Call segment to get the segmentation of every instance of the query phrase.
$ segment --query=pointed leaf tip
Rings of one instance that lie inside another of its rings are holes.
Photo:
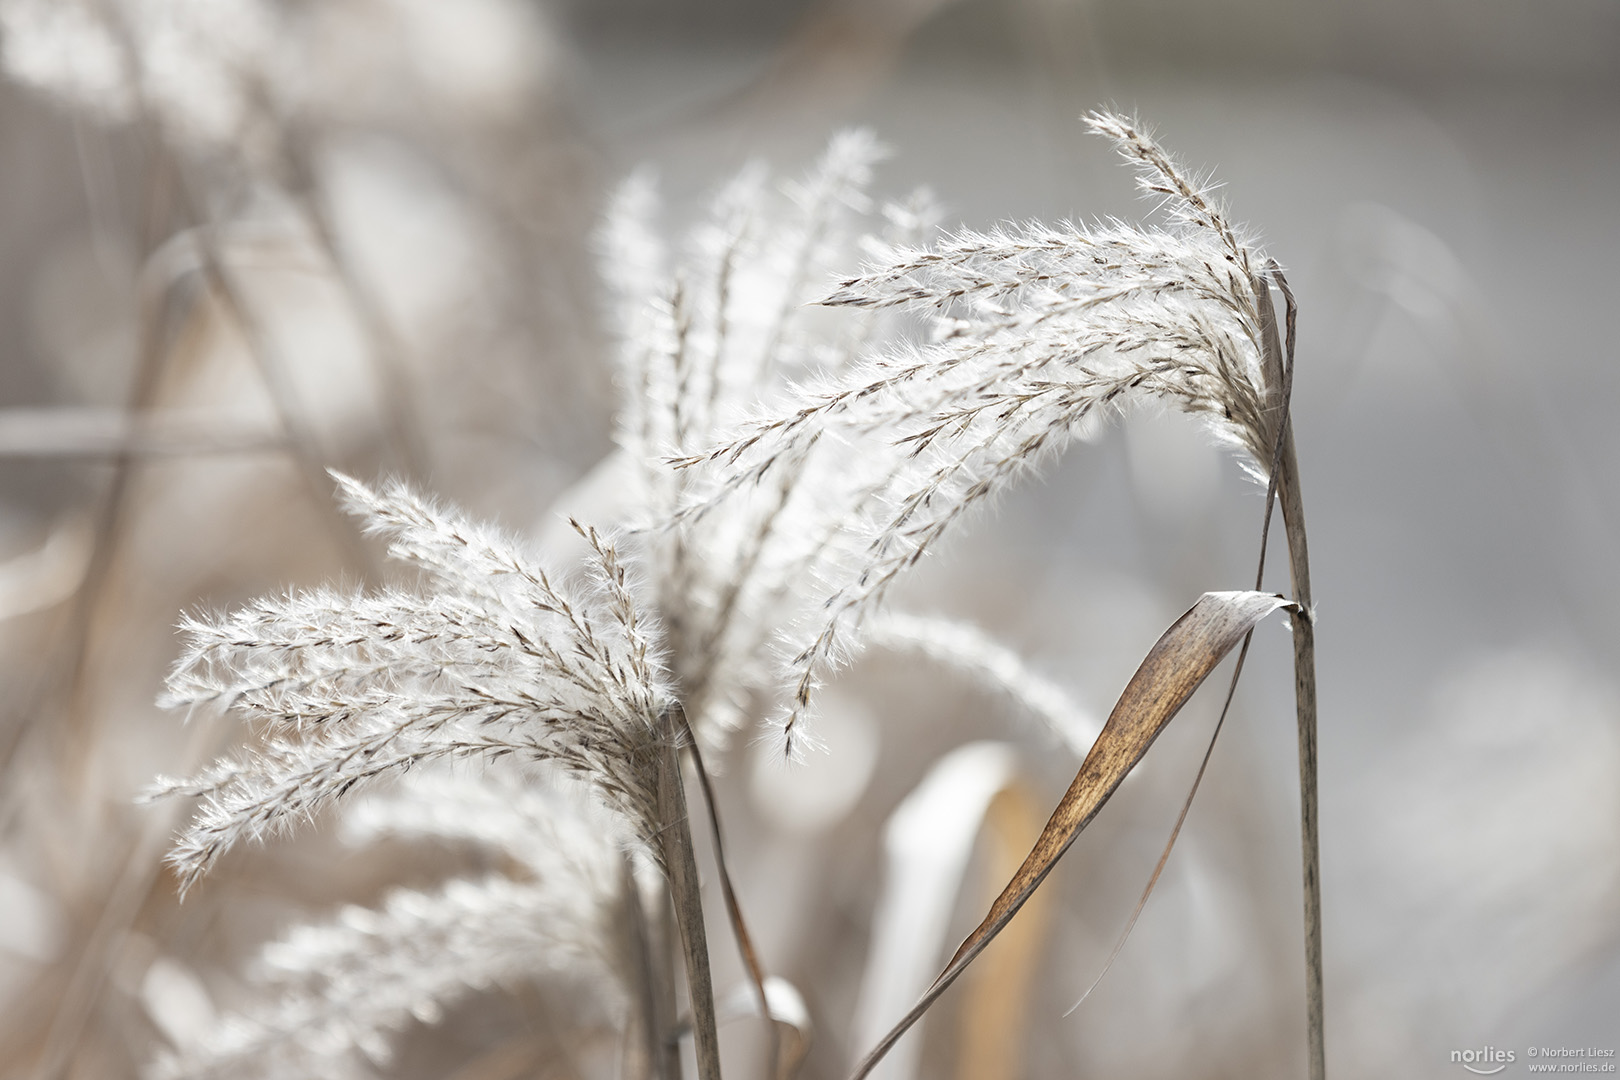
[[[1149,748],[1158,735],[1224,657],[1265,617],[1284,607],[1297,611],[1297,606],[1280,595],[1251,591],[1206,593],[1159,638],[1125,688],[1102,731],[1026,859],[993,904],[982,923],[964,941],[930,990],[858,1066],[853,1080],[861,1080],[1012,919]]]

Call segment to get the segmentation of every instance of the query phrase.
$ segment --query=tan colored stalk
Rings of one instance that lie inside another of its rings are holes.
[[[1325,1080],[1325,1059],[1321,896],[1317,783],[1317,710],[1313,612],[1305,525],[1297,465],[1291,430],[1285,438],[1279,493],[1289,551],[1293,595],[1301,610],[1293,619],[1296,700],[1300,777],[1309,1055],[1311,1080]]]
[[[654,1056],[653,1075],[659,1080],[682,1080],[682,1065],[680,1053],[680,1021],[674,956],[677,933],[673,908],[668,895],[667,881],[659,881],[657,891],[656,918],[649,920],[649,926],[656,931],[652,938],[654,947],[653,966],[657,979],[654,989]]]
[[[660,836],[674,912],[685,961],[699,1080],[717,1080],[721,1078],[715,1006],[697,870],[681,771],[681,737],[685,727],[684,718],[676,704],[661,716],[657,802],[662,831]]]
[[[1051,891],[1037,892],[986,952],[958,1024],[958,1052],[955,1073],[959,1080],[1014,1080],[1023,1074],[1023,1052],[1030,1002],[1048,934],[1053,904]],[[1024,786],[1016,782],[997,793],[987,809],[984,832],[990,845],[988,879],[993,884],[1009,880],[1019,869],[1023,853],[1038,839],[1043,824],[1040,805]],[[993,903],[994,892],[986,900]]]
[[[1317,765],[1317,716],[1313,608],[1307,541],[1300,481],[1289,405],[1296,334],[1294,297],[1282,272],[1273,265],[1269,272],[1286,300],[1286,347],[1281,345],[1268,287],[1258,282],[1256,292],[1262,316],[1263,358],[1269,385],[1282,387],[1283,428],[1275,466],[1277,492],[1288,544],[1292,595],[1299,608],[1292,619],[1301,804],[1301,823],[1309,1080],[1325,1080],[1325,1031]]]
[[[713,786],[698,743],[682,711],[677,717],[689,749],[710,825],[714,860],[728,916],[738,950],[755,992],[761,1017],[766,1024],[770,1077],[782,1077],[790,1073],[789,1062],[784,1058],[781,1034],[776,1017],[772,1010],[766,985],[766,976],[740,908],[726,858],[720,820]]]
[[[634,1029],[633,1036],[640,1044],[630,1070],[631,1080],[672,1080],[666,1066],[665,1048],[669,1028],[664,1021],[665,1013],[672,1013],[673,983],[664,977],[667,964],[661,964],[653,930],[641,900],[641,893],[630,860],[626,858],[621,869],[621,881],[625,900],[622,914],[629,961],[635,973]]]

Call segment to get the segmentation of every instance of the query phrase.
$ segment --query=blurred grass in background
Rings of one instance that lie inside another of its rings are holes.
[[[312,102],[287,137],[306,174],[277,172],[250,148],[172,153],[150,128],[99,122],[7,82],[0,92],[0,752],[0,1071],[7,1075],[134,1076],[152,1046],[232,1002],[243,957],[296,915],[441,873],[406,851],[342,857],[323,839],[245,853],[181,908],[157,862],[176,811],[131,802],[154,772],[185,772],[232,735],[154,709],[178,611],[334,577],[387,573],[332,508],[318,468],[397,471],[515,529],[544,532],[551,502],[609,449],[611,342],[589,240],[608,191],[634,166],[658,169],[676,228],[750,158],[796,172],[839,126],[870,125],[894,151],[876,187],[894,196],[927,182],[960,224],[1140,213],[1130,183],[1075,118],[1105,100],[1150,119],[1187,161],[1210,165],[1289,274],[1302,305],[1295,411],[1312,512],[1319,603],[1330,1070],[1339,1075],[1436,1076],[1461,1047],[1603,1043],[1620,1008],[1619,480],[1620,365],[1611,315],[1620,280],[1620,8],[1594,0],[1324,4],[966,0],[467,3],[340,0],[289,7],[308,37],[291,80]],[[1077,1015],[1060,1016],[1093,976],[1152,866],[1213,716],[1195,706],[1055,876],[1049,936],[1028,1011],[1025,1075],[1237,1076],[1301,1071],[1293,725],[1281,630],[1265,631],[1185,838],[1120,963]],[[1142,416],[1065,458],[910,583],[910,607],[977,619],[1101,712],[1164,625],[1204,590],[1245,584],[1262,494],[1176,415]],[[855,1001],[882,873],[882,823],[940,756],[974,738],[1009,740],[1045,806],[1076,764],[1002,701],[874,653],[828,699],[830,755],[786,776],[744,741],[723,766],[730,855],[767,964],[804,990],[819,1027],[804,1077],[840,1076],[854,1052]],[[398,1075],[445,1075],[543,1014],[544,1003],[495,1006],[493,995],[412,1037]],[[923,1034],[922,1075],[952,1075],[958,1050],[948,997]],[[212,221],[235,287],[223,289],[187,229]],[[968,929],[983,898],[964,887],[952,930]]]

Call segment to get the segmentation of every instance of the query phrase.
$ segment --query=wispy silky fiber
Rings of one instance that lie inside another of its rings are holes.
[[[783,625],[806,616],[825,568],[850,556],[846,522],[860,514],[901,454],[788,452],[770,481],[718,503],[708,495],[729,482],[726,472],[680,463],[716,443],[812,368],[844,366],[876,332],[872,313],[812,311],[828,277],[853,265],[861,251],[921,240],[938,216],[930,199],[920,194],[877,215],[866,189],[883,150],[868,131],[839,133],[803,178],[772,186],[762,165],[750,165],[716,195],[707,218],[673,251],[657,237],[657,190],[646,172],[623,183],[598,236],[619,331],[619,378],[623,394],[616,435],[630,466],[624,515],[647,545],[652,591],[666,632],[671,673],[697,737],[718,748],[744,719],[751,699],[772,684],[773,647]]]
[[[494,856],[472,876],[403,890],[294,930],[263,954],[257,1000],[204,1042],[163,1059],[170,1075],[358,1075],[385,1058],[398,1031],[493,983],[579,982],[617,1030],[618,1068],[636,1080],[680,1080],[682,1035],[690,1033],[701,1080],[721,1080],[721,1048],[687,761],[706,800],[717,880],[746,968],[754,1014],[775,1025],[769,959],[746,930],[705,756],[751,722],[769,725],[789,756],[808,744],[817,686],[864,644],[909,652],[962,673],[1040,717],[1084,762],[1032,849],[932,987],[923,990],[986,808],[1016,770],[1001,743],[966,788],[940,783],[903,824],[918,835],[901,902],[885,900],[859,1023],[878,1045],[856,1068],[863,1076],[1015,916],[1210,671],[1270,612],[1293,609],[1301,746],[1312,1069],[1321,1080],[1320,928],[1315,846],[1313,625],[1297,466],[1288,419],[1296,314],[1287,281],[1214,197],[1131,119],[1095,113],[1088,123],[1115,143],[1161,206],[1159,224],[1025,224],[941,234],[927,193],[881,208],[867,191],[882,148],[868,132],[840,133],[801,180],[775,181],[762,164],[744,168],[682,242],[662,239],[656,181],[640,172],[620,188],[598,237],[618,355],[617,451],[591,482],[614,490],[566,540],[574,554],[552,567],[511,537],[394,482],[375,487],[337,475],[342,505],[419,577],[404,587],[298,589],[224,613],[190,616],[163,703],[178,710],[215,709],[249,721],[244,747],[190,778],[161,781],[157,792],[201,801],[169,856],[183,893],[233,848],[342,807],[349,840],[442,844]],[[1157,641],[1103,726],[1010,648],[970,624],[885,611],[893,587],[967,521],[1102,421],[1144,403],[1192,413],[1244,463],[1282,502],[1295,594],[1209,592]],[[972,1028],[974,1053],[1004,1056],[1039,947],[1026,939]],[[803,1057],[810,1024],[799,1015],[769,1051],[778,1067]],[[948,853],[922,842],[947,808],[955,817]],[[687,1001],[677,1000],[676,967],[685,968]],[[891,1017],[924,996],[886,1036]]]
[[[718,477],[711,489],[683,512],[695,517],[857,446],[866,485],[843,526],[853,554],[825,567],[819,610],[796,625],[787,656],[787,707],[779,725],[789,753],[801,738],[817,686],[853,646],[898,579],[968,518],[1106,416],[1135,404],[1154,400],[1201,418],[1280,499],[1288,538],[1293,592],[1300,612],[1294,630],[1304,864],[1309,1054],[1312,1080],[1322,1080],[1324,1066],[1319,856],[1316,817],[1316,706],[1312,603],[1298,467],[1287,413],[1295,343],[1295,304],[1285,276],[1231,220],[1208,184],[1181,166],[1134,120],[1101,111],[1085,119],[1139,170],[1140,187],[1159,201],[1166,225],[1012,226],[988,232],[965,230],[927,245],[890,245],[859,275],[842,280],[822,302],[833,308],[915,311],[933,323],[929,342],[870,349],[863,359],[813,378],[703,452],[683,454],[675,463]],[[1286,301],[1286,343],[1280,333],[1272,289]],[[943,989],[968,961],[959,957],[935,989]],[[1107,727],[1087,763],[1110,737]]]
[[[1139,401],[1155,398],[1206,419],[1216,436],[1241,450],[1251,471],[1265,477],[1276,444],[1278,388],[1263,369],[1262,253],[1244,241],[1203,185],[1195,183],[1132,120],[1097,113],[1088,121],[1144,169],[1144,186],[1163,197],[1169,227],[1034,225],[954,234],[926,247],[895,245],[861,275],[844,280],[822,302],[837,307],[914,309],[935,321],[934,342],[876,350],[862,361],[803,384],[792,396],[708,451],[682,460],[689,466],[707,463],[724,477],[710,499],[717,502],[851,439],[873,454],[877,445],[892,447],[900,456],[875,474],[854,526],[865,531],[864,549],[828,572],[821,619],[806,623],[792,658],[792,702],[781,724],[790,746],[820,681],[897,579],[978,508],[1067,446],[1091,422]]]
[[[162,781],[156,792],[203,796],[202,807],[169,856],[185,889],[227,850],[307,818],[363,784],[434,761],[461,758],[549,763],[586,782],[627,820],[633,833],[656,848],[656,719],[670,700],[647,619],[638,608],[616,549],[592,529],[581,528],[589,547],[590,580],[561,585],[509,538],[393,485],[377,491],[340,476],[349,505],[373,532],[389,538],[391,554],[422,569],[435,592],[296,592],[217,617],[190,617],[184,623],[187,645],[169,680],[164,704],[178,708],[225,707],[255,722],[261,743],[189,780]]]
[[[625,978],[613,936],[622,886],[620,838],[604,814],[573,793],[537,786],[512,769],[495,768],[470,776],[435,769],[413,777],[398,790],[355,804],[345,822],[345,832],[361,842],[377,835],[470,843],[518,860],[524,875],[455,879],[434,890],[392,890],[377,908],[346,907],[331,919],[301,925],[264,949],[251,975],[256,999],[194,1044],[181,1045],[157,1062],[151,1075],[186,1080],[210,1077],[368,1077],[392,1058],[392,1037],[412,1022],[433,1022],[460,999],[492,987],[533,981],[564,982],[583,992],[611,1016],[626,1008]]]

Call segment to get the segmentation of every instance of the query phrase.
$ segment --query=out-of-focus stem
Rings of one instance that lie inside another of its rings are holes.
[[[327,519],[333,537],[352,564],[375,570],[375,558],[361,542],[357,527],[341,512],[331,496],[332,487],[317,436],[302,414],[295,392],[279,357],[275,355],[268,336],[222,255],[212,226],[205,226],[196,231],[204,275],[213,292],[241,332],[249,352],[263,380],[287,440],[288,449],[318,511]]]
[[[631,1063],[627,1071],[630,1080],[675,1080],[667,1071],[664,1049],[668,1028],[665,1016],[673,1013],[673,983],[667,977],[668,961],[660,963],[654,931],[641,900],[641,891],[630,860],[626,857],[621,867],[621,880],[624,898],[622,910],[624,941],[635,976],[634,1024],[631,1038],[639,1044],[630,1056]]]
[[[384,443],[396,458],[396,465],[415,477],[427,476],[430,464],[420,414],[408,384],[404,344],[373,291],[366,286],[351,257],[341,244],[305,139],[292,139],[287,146],[293,194],[316,241],[331,264],[336,281],[370,346],[368,353],[381,397]]]

